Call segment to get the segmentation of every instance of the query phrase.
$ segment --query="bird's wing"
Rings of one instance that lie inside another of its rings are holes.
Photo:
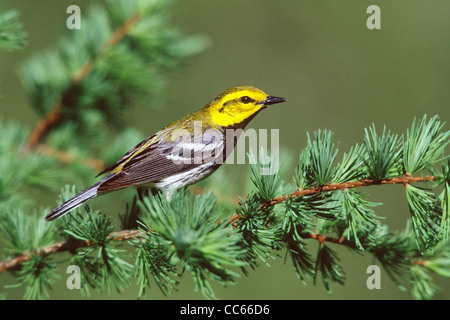
[[[155,134],[144,140],[131,149],[114,164],[108,167],[98,174],[97,174],[96,178],[106,173],[113,171],[117,168],[124,164],[145,149],[147,145],[152,145],[153,141],[156,136],[156,134]]]
[[[213,147],[222,148],[223,142],[216,143],[217,139],[209,137],[207,139],[197,143],[187,143],[183,149],[183,144],[169,143],[163,143],[161,144],[153,143],[141,150],[143,143],[141,147],[137,146],[134,154],[124,156],[113,168],[110,178],[106,177],[105,181],[99,186],[98,192],[105,192],[126,187],[151,183],[178,173],[184,172],[196,167],[202,163],[214,161],[219,153]],[[211,155],[211,157],[204,157],[205,153]],[[119,168],[122,164],[120,171],[114,168]],[[199,159],[194,157],[200,156]]]

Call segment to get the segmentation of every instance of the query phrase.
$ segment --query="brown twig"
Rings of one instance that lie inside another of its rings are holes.
[[[39,143],[35,148],[36,151],[45,155],[48,157],[54,158],[58,160],[63,163],[69,164],[78,161],[83,165],[96,171],[101,171],[105,168],[105,164],[102,160],[94,158],[83,158],[75,155],[69,152],[56,149],[51,146]]]
[[[50,113],[45,117],[39,120],[32,131],[28,137],[27,144],[23,148],[21,153],[25,154],[29,153],[52,128],[58,125],[62,118],[61,116],[62,110],[62,104],[60,99],[59,101],[55,103]]]
[[[60,242],[41,248],[36,249],[32,251],[24,251],[19,255],[15,257],[5,261],[0,262],[0,273],[10,270],[14,270],[15,269],[25,262],[31,260],[34,255],[48,256],[48,255],[60,252],[74,252],[76,249],[91,246],[95,244],[94,242],[86,241],[82,241],[74,239],[69,240]],[[112,241],[122,241],[132,239],[140,236],[140,230],[123,230],[121,231],[112,233],[106,238]]]
[[[64,94],[71,91],[69,87],[69,90],[65,90],[62,97],[57,101],[53,105],[50,112],[35,125],[29,136],[26,144],[22,150],[23,154],[27,154],[37,146],[43,138],[45,136],[62,121]],[[135,13],[123,24],[116,29],[106,42],[99,54],[99,57],[103,57],[108,51],[112,47],[118,43],[121,39],[127,35],[132,28],[141,18],[140,14]],[[77,86],[84,78],[86,78],[94,68],[94,61],[91,60],[87,62],[76,72],[72,75],[70,88]]]
[[[426,267],[426,263],[427,261],[423,259],[418,259],[420,260],[412,260],[411,262],[412,264],[416,264],[422,267]]]
[[[389,184],[402,184],[405,186],[411,183],[424,182],[428,182],[436,180],[434,176],[424,176],[416,177],[409,175],[405,175],[404,177],[400,177],[380,180],[374,179],[365,179],[361,180],[342,183],[333,183],[326,185],[305,189],[299,189],[293,193],[277,197],[263,204],[263,209],[285,201],[289,199],[293,199],[302,196],[310,195],[330,191],[341,190],[359,187],[378,185]]]
[[[262,204],[261,207],[265,209],[288,200],[297,198],[303,196],[321,193],[323,192],[339,190],[368,186],[387,184],[402,184],[406,186],[411,183],[424,182],[434,181],[436,177],[432,176],[425,176],[415,177],[407,174],[403,177],[401,177],[386,179],[379,180],[373,179],[366,179],[342,183],[333,183],[326,185],[304,189],[299,189],[295,192],[274,198]],[[235,214],[230,218],[233,223],[241,218],[239,214]]]
[[[345,241],[344,237],[336,238],[330,237],[316,233],[304,233],[300,236],[304,239],[310,238],[313,239],[317,240],[319,243],[319,244],[323,244],[325,242],[329,242],[337,244],[346,244]]]

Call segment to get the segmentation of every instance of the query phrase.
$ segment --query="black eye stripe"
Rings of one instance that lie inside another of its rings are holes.
[[[223,103],[222,107],[217,111],[222,112],[223,112],[225,107],[230,104],[234,104],[239,101],[242,103],[247,104],[251,102],[255,102],[256,101],[248,96],[243,96],[243,97],[236,99],[227,101]]]
[[[254,102],[254,100],[247,96],[244,96],[240,98],[240,101],[245,104],[247,104],[251,102]]]

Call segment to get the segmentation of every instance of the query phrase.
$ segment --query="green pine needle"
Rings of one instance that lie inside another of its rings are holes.
[[[427,270],[420,266],[416,265],[412,266],[410,270],[411,274],[410,282],[412,283],[412,288],[411,292],[413,297],[417,300],[430,300],[434,299],[438,288],[433,282]]]
[[[348,240],[352,239],[360,250],[365,250],[360,240],[360,234],[367,235],[369,230],[378,224],[379,217],[375,215],[373,210],[369,209],[371,207],[375,207],[380,205],[380,203],[373,203],[365,200],[366,195],[347,189],[340,193],[340,197],[338,199],[337,207],[341,208],[339,215],[345,222],[347,228],[346,232]]]
[[[445,123],[441,123],[438,116],[434,116],[427,122],[427,117],[426,115],[420,120],[414,119],[413,123],[410,129],[407,130],[406,142],[404,146],[404,164],[406,172],[412,175],[417,173],[442,159],[444,150],[450,141],[450,131],[441,132]]]
[[[342,183],[362,179],[367,176],[366,170],[367,171],[366,167],[365,167],[362,155],[364,150],[364,146],[358,144],[354,147],[351,147],[349,152],[344,154],[343,157],[342,162],[338,164],[333,180],[334,183]]]
[[[256,160],[256,156],[252,154],[248,154],[252,175],[251,179],[257,191],[256,191],[259,196],[262,200],[269,200],[276,197],[280,194],[283,184],[283,180],[279,177],[278,170],[272,172],[272,169],[277,166],[276,162],[277,160],[270,157],[263,158],[261,155],[264,153],[260,152],[260,156],[259,161]]]
[[[0,229],[3,236],[2,239],[8,252],[12,255],[20,254],[24,251],[31,251],[52,244],[55,240],[57,229],[54,225],[46,223],[44,219],[44,214],[29,214],[20,209],[10,209],[2,214],[0,221]]]
[[[22,26],[23,27],[18,18],[20,14],[15,10],[10,10],[4,12],[0,14],[0,47],[6,50],[11,51],[17,50],[23,48],[27,43],[27,33],[22,30]]]
[[[235,213],[240,217],[235,223],[235,227],[240,233],[242,237],[241,243],[242,247],[247,249],[245,260],[249,262],[253,268],[257,265],[255,258],[261,260],[264,264],[269,265],[267,261],[269,259],[273,259],[274,257],[272,250],[279,249],[279,245],[278,243],[281,235],[275,226],[274,216],[272,215],[270,210],[262,210],[259,198],[256,194],[252,194],[247,197],[246,201],[241,200]]]
[[[411,217],[418,246],[422,250],[432,247],[439,241],[439,230],[441,211],[439,204],[434,194],[429,191],[422,189],[412,185],[408,185],[406,188],[406,196],[408,201]]]
[[[90,275],[84,276],[88,278],[98,274],[98,277],[86,282],[91,284],[99,282],[109,290],[113,289],[120,292],[129,284],[133,266],[125,260],[126,256],[124,250],[120,250],[115,247],[116,245],[112,243],[112,238],[108,237],[112,232],[114,227],[110,219],[98,213],[93,212],[86,206],[87,212],[80,214],[81,210],[77,210],[73,213],[69,213],[64,220],[65,224],[65,233],[77,240],[92,243],[92,245],[86,248],[79,249],[76,254],[82,259],[95,259],[85,271],[90,270]],[[94,288],[99,286],[95,284]]]
[[[448,241],[450,236],[450,159],[445,160],[447,161],[443,161],[442,165],[443,179],[442,178],[443,189],[441,193],[438,198],[442,209],[442,216],[441,221],[440,232],[442,236],[444,242]]]
[[[316,280],[318,275],[320,274],[322,278],[322,282],[329,294],[332,294],[331,286],[330,282],[336,282],[343,285],[345,278],[345,274],[341,266],[338,265],[339,258],[337,256],[336,252],[329,248],[328,246],[321,244],[318,249],[315,269],[316,271],[314,279],[314,283]]]
[[[369,177],[370,177],[380,180],[395,177],[403,174],[402,155],[402,150],[400,147],[402,142],[397,135],[394,135],[384,127],[382,135],[379,137],[376,132],[375,125],[372,125],[369,130],[365,129],[364,145],[366,157],[364,160],[365,165],[367,168]]]
[[[450,278],[450,243],[441,241],[439,244],[426,254],[423,258],[424,263],[424,267],[438,275],[443,277]]]
[[[314,180],[312,169],[311,157],[310,156],[311,150],[308,146],[304,149],[303,149],[299,156],[299,162],[295,173],[294,180],[298,189],[306,189],[313,186]]]
[[[190,272],[198,289],[208,298],[214,298],[214,293],[207,277],[210,277],[223,285],[231,284],[238,275],[232,268],[246,266],[242,259],[245,255],[245,250],[238,245],[241,239],[238,233],[231,229],[227,221],[222,220],[222,213],[215,208],[216,198],[212,193],[204,193],[198,196],[193,196],[183,190],[179,190],[173,193],[170,203],[162,197],[146,197],[141,205],[143,212],[143,223],[148,227],[147,236],[154,238],[153,242],[163,243],[166,249],[167,257],[171,257],[171,262],[175,264],[179,262]]]
[[[138,297],[139,299],[143,298],[146,292],[146,288],[150,286],[150,281],[152,277],[163,294],[165,295],[173,293],[178,282],[176,279],[178,275],[175,266],[170,262],[170,258],[167,254],[167,243],[163,242],[158,242],[158,237],[154,237],[150,231],[139,239],[135,239],[132,243],[136,248],[135,278],[136,276],[139,289]]]
[[[37,255],[33,255],[31,260],[27,261],[22,264],[21,269],[17,273],[17,279],[19,283],[25,287],[24,299],[29,300],[41,300],[49,298],[49,290],[59,277],[56,273],[56,263],[49,263],[50,258]]]
[[[326,130],[319,130],[314,133],[312,140],[310,137],[308,132],[307,137],[308,135],[307,141],[310,152],[312,175],[315,181],[320,185],[324,185],[332,181],[336,173],[336,169],[333,164],[334,164],[338,150],[333,141],[333,132]]]
[[[404,286],[401,285],[398,278],[405,276],[411,264],[411,258],[419,254],[417,247],[414,242],[410,228],[407,228],[402,232],[398,234],[388,231],[386,226],[380,226],[372,231],[373,239],[367,247],[367,251],[373,254],[383,267],[391,280],[395,283],[400,290],[405,290]]]

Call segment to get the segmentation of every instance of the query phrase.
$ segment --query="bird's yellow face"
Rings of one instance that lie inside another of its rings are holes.
[[[234,87],[227,90],[220,95],[209,104],[206,107],[210,115],[211,119],[214,123],[223,127],[227,127],[243,123],[247,120],[250,119],[262,109],[269,105],[286,101],[284,98],[275,97],[269,96],[262,91],[256,88],[248,86],[242,86],[240,87]]]

